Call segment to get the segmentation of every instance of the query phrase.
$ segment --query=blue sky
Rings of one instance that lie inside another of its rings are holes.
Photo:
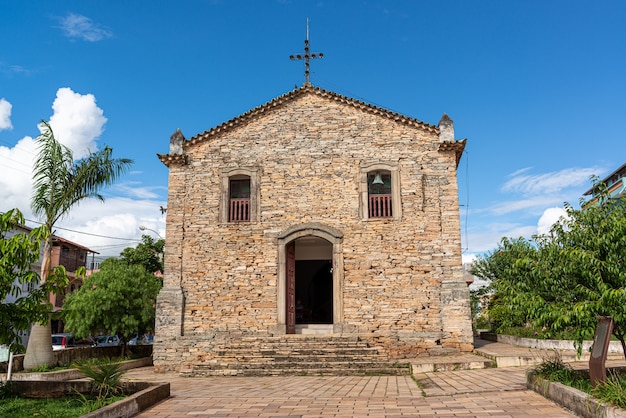
[[[50,120],[59,140],[71,146],[77,156],[109,144],[116,156],[134,159],[133,171],[104,193],[107,203],[84,202],[59,224],[58,234],[104,254],[115,255],[141,237],[140,224],[165,235],[160,206],[167,206],[167,169],[155,155],[168,152],[170,135],[178,128],[189,138],[293,89],[304,81],[303,63],[289,60],[291,54],[302,52],[306,18],[310,19],[311,50],[325,53],[323,59],[312,61],[312,84],[437,125],[444,111],[454,120],[456,139],[469,139],[458,171],[464,258],[494,249],[502,236],[529,236],[556,219],[564,202],[575,203],[590,186],[589,175],[606,175],[626,161],[626,2],[620,1],[305,1],[127,1],[0,1],[0,201],[0,212],[17,206],[32,220],[29,208],[31,167],[39,119]]]

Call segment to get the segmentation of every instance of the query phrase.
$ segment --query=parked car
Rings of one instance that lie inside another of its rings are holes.
[[[114,335],[109,335],[107,336],[98,336],[94,338],[97,346],[99,347],[116,346],[117,346],[121,345],[121,341],[118,336]]]
[[[149,345],[153,343],[153,335],[147,334],[141,334],[143,335],[136,334],[133,338],[128,341],[128,345]]]
[[[59,333],[57,334],[52,334],[52,346],[53,350],[59,350],[74,347],[85,347],[94,346],[97,344],[90,338],[81,339],[76,337],[70,333]]]

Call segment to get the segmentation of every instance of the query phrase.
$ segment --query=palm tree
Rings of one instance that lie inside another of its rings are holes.
[[[41,283],[45,283],[50,274],[52,250],[52,233],[55,223],[68,214],[71,208],[84,199],[95,198],[105,201],[98,191],[112,184],[129,169],[133,162],[129,159],[112,159],[112,148],[107,147],[75,162],[71,150],[56,140],[49,124],[42,120],[42,133],[37,137],[38,151],[33,170],[34,187],[31,205],[33,212],[43,221],[43,225],[50,233],[44,243],[40,277]],[[44,365],[48,366],[52,365],[51,326],[49,318],[46,324],[33,324],[24,361],[24,368],[28,369]]]

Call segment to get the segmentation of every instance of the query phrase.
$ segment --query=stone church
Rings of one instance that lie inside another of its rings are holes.
[[[171,137],[169,153],[157,155],[169,169],[164,284],[158,298],[154,358],[156,371],[175,370],[188,375],[240,374],[255,367],[252,363],[278,363],[279,353],[294,360],[307,346],[351,352],[353,363],[359,362],[357,346],[388,361],[473,350],[468,290],[462,271],[459,206],[456,172],[466,141],[455,139],[453,122],[445,113],[436,126],[311,85],[308,81],[300,87],[187,140],[179,130]]]

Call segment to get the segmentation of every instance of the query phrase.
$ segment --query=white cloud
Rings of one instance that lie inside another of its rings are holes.
[[[102,133],[104,125],[107,120],[103,114],[103,110],[97,106],[95,97],[91,94],[80,95],[69,88],[60,88],[57,92],[56,98],[52,106],[54,112],[50,120],[50,124],[57,140],[70,148],[73,152],[76,159],[79,159],[96,150],[96,141]]]
[[[553,207],[545,210],[543,214],[540,218],[537,225],[537,235],[545,235],[549,234],[552,226],[560,220],[568,218],[567,213],[564,208],[558,207]]]
[[[478,256],[475,254],[463,254],[462,257],[462,263],[465,264],[470,264],[474,262],[478,259]]]
[[[61,23],[61,28],[67,37],[72,38],[78,38],[86,41],[93,42],[112,37],[111,31],[104,27],[96,24],[89,18],[80,14],[69,13],[68,15],[60,19]]]
[[[25,214],[30,214],[29,210],[32,186],[32,169],[36,147],[33,138],[28,136],[23,138],[12,148],[0,146],[0,211],[5,211],[14,208],[18,208]]]
[[[10,119],[11,115],[12,108],[12,104],[5,99],[0,97],[0,130],[8,130],[12,129],[12,124]]]
[[[70,225],[70,231],[60,229],[56,231],[58,235],[87,247],[101,254],[110,255],[118,255],[124,248],[135,245],[140,239],[141,235],[146,234],[158,238],[152,231],[140,231],[139,226],[144,226],[159,232],[159,236],[165,236],[165,217],[160,215],[156,201],[136,201],[124,198],[108,198],[104,203],[93,199],[83,201],[71,211],[70,217],[61,221],[59,225]]]
[[[463,256],[467,259],[473,255],[479,255],[495,249],[503,237],[516,238],[522,237],[526,238],[530,238],[536,233],[537,229],[536,225],[526,225],[518,223],[501,221],[503,222],[493,222],[480,225],[480,230],[470,230],[464,238],[464,245],[471,249]]]
[[[114,185],[114,189],[122,194],[139,199],[154,199],[158,198],[159,194],[155,192],[153,187],[143,187],[136,182],[125,182]]]
[[[564,201],[561,196],[547,194],[549,195],[536,196],[519,200],[499,202],[495,204],[488,209],[488,212],[498,215],[503,215],[518,211],[534,212],[539,213],[547,206],[558,204],[562,204]]]
[[[156,231],[164,237],[164,217],[159,210],[160,206],[166,206],[166,201],[158,200],[158,195],[151,189],[132,181],[130,173],[114,186],[102,191],[107,197],[104,203],[94,199],[85,200],[73,208],[67,217],[60,220],[57,224],[56,234],[105,255],[118,255],[124,248],[135,245],[140,239],[142,234],[152,234],[152,232],[139,230],[140,224]],[[101,134],[106,120],[103,110],[96,106],[96,101],[94,95],[77,93],[68,88],[60,88],[52,106],[53,114],[49,119],[56,137],[59,141],[71,148],[76,159],[85,156],[89,150],[93,151],[97,149],[97,139]],[[32,189],[32,169],[37,152],[35,140],[30,135],[18,140],[13,148],[0,146],[0,213],[16,207],[23,212],[26,219],[37,221],[30,208]],[[30,226],[37,226],[37,223],[26,223]]]
[[[588,167],[586,168],[569,168],[554,172],[534,175],[530,174],[526,174],[531,169],[521,169],[510,175],[511,179],[502,186],[502,191],[507,192],[520,193],[524,195],[542,195],[558,193],[568,188],[582,186],[589,182],[591,176],[604,171],[597,167]]]
[[[467,248],[473,253],[479,254],[496,248],[502,237],[520,237],[530,238],[535,234],[541,234],[547,232],[552,225],[564,211],[560,208],[564,202],[578,202],[582,194],[589,186],[591,175],[600,175],[607,170],[601,167],[568,168],[541,174],[532,174],[532,167],[525,167],[510,174],[508,179],[499,190],[508,194],[506,200],[495,201],[490,206],[471,210],[469,222],[470,228],[477,217],[488,215],[481,224],[480,230],[469,232],[463,237]]]

